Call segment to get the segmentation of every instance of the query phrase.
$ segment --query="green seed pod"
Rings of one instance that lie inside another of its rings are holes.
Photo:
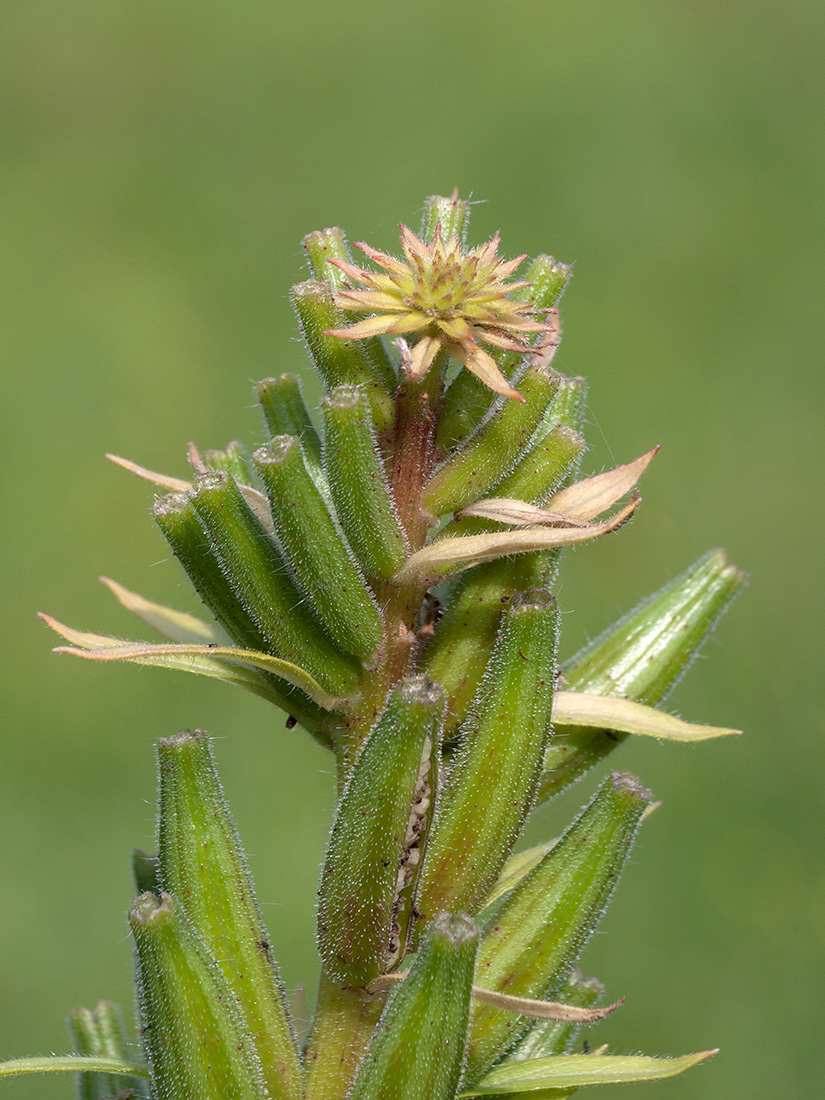
[[[447,459],[424,487],[421,500],[422,508],[434,516],[441,516],[457,510],[484,495],[509,471],[530,441],[558,390],[560,379],[558,375],[540,365],[530,365],[519,381],[519,391],[525,399],[524,404],[503,398],[470,439]]]
[[[347,1100],[452,1100],[457,1094],[461,1078],[470,1006],[471,986],[478,939],[477,928],[467,916],[444,913],[432,923],[406,979],[390,992],[385,1008]]]
[[[297,1100],[302,1092],[301,1069],[280,980],[269,947],[269,938],[259,910],[240,841],[226,805],[214,766],[208,737],[201,731],[186,731],[158,742],[160,794],[159,815],[159,867],[162,884],[178,901],[193,928],[218,963],[238,1005],[262,1067],[265,1083],[272,1100]]]
[[[343,696],[357,688],[357,671],[353,662],[339,651],[330,637],[305,606],[301,594],[290,579],[280,552],[233,482],[224,475],[210,474],[196,478],[193,489],[192,505],[208,536],[221,569],[238,601],[266,640],[268,651],[305,669],[332,694]]]
[[[194,509],[192,495],[188,493],[171,493],[155,503],[154,516],[157,524],[201,599],[233,641],[239,648],[267,652],[271,649],[265,637],[239,600],[222,571]],[[314,731],[325,727],[328,715],[302,692],[274,675],[262,672],[252,672],[252,676],[261,680],[263,696],[276,700],[283,710],[297,718],[306,729]]]
[[[322,466],[320,439],[302,395],[299,381],[294,374],[283,374],[278,378],[266,378],[256,384],[256,396],[263,412],[269,435],[292,435],[300,439],[308,469],[320,488],[325,484]]]
[[[627,858],[643,814],[652,797],[632,775],[613,772],[556,845],[510,895],[493,926],[489,928],[479,951],[476,982],[483,987],[521,997],[557,999],[571,968],[608,903]],[[529,1027],[528,1020],[514,1021],[513,1015],[486,1005],[477,1005],[471,1023],[467,1080],[474,1083]]]
[[[267,1096],[259,1062],[235,1000],[222,973],[169,894],[146,894],[139,895],[129,916],[135,946],[139,1005],[145,1048],[150,1067],[154,1095],[165,1100],[266,1100]]]
[[[645,600],[572,659],[564,669],[565,683],[573,690],[622,697],[653,706],[663,700],[682,675],[747,577],[730,563],[723,551],[712,551],[697,561],[693,566],[654,595]],[[560,727],[547,753],[540,791],[540,802],[552,798],[605,757],[630,735],[625,733],[581,727]]]
[[[395,963],[404,949],[410,913],[410,897],[432,803],[443,704],[441,689],[423,676],[410,677],[390,692],[385,708],[359,754],[338,805],[323,866],[318,897],[317,931],[319,947],[327,972],[338,984],[364,987]]]
[[[352,384],[362,386],[367,396],[376,428],[380,432],[388,430],[394,422],[395,408],[393,396],[397,387],[397,382],[387,362],[381,362],[368,341],[353,341],[325,334],[332,330],[339,331],[358,320],[357,315],[347,315],[335,305],[330,285],[313,279],[292,287],[292,300],[309,353],[318,372],[328,389],[341,384]]]
[[[239,484],[250,486],[257,486],[257,479],[251,464],[247,448],[241,442],[233,441],[221,450],[207,450],[203,456],[204,463],[210,470],[218,472],[224,470],[234,477]]]
[[[445,738],[451,736],[464,717],[483,677],[499,628],[502,616],[514,589],[505,583],[495,562],[479,566],[459,577],[423,658],[422,671],[441,686],[448,700],[444,731]]]
[[[398,571],[406,559],[406,542],[388,486],[373,430],[368,403],[358,386],[337,386],[322,403],[325,431],[324,456],[326,475],[338,516],[350,546],[367,576],[388,579]]]
[[[68,1024],[75,1051],[81,1055],[107,1057],[131,1061],[130,1045],[127,1038],[121,1010],[117,1004],[101,1000],[93,1011],[83,1007],[74,1009],[69,1012]],[[145,1083],[134,1078],[102,1073],[84,1072],[76,1075],[78,1100],[108,1100],[130,1090],[141,1097],[147,1094]]]
[[[315,279],[328,282],[336,293],[344,286],[345,278],[340,269],[329,263],[330,258],[350,262],[350,256],[344,232],[339,227],[331,227],[321,230],[311,232],[303,238],[302,244],[311,272]]]
[[[383,627],[380,612],[355,563],[351,553],[307,469],[300,442],[293,437],[281,435],[254,453],[254,460],[263,480],[271,506],[276,535],[283,555],[295,579],[308,598],[318,617],[337,645],[345,652],[364,658],[374,653],[381,644]]]
[[[483,419],[490,407],[490,390],[470,371],[460,371],[445,395],[444,410],[439,422],[437,440],[442,451],[448,451],[469,437]],[[546,311],[552,308],[559,299],[570,277],[571,268],[546,255],[539,255],[529,267],[525,276],[530,286],[514,291],[510,297],[515,301],[532,301],[536,311]],[[498,351],[495,359],[510,381],[523,356],[509,351]]]
[[[503,1061],[519,1061],[529,1058],[536,1058],[571,1053],[581,1030],[581,1024],[564,1021],[537,1020],[524,1037]],[[603,985],[594,978],[586,978],[575,966],[558,996],[562,1004],[584,1008],[595,1007],[602,998],[604,991]]]
[[[477,912],[498,877],[534,800],[550,732],[559,615],[552,597],[542,590],[515,595],[505,614],[487,672],[460,732],[458,756],[441,784],[440,800],[430,833],[415,905],[424,917],[431,918],[441,911]]]
[[[426,200],[422,217],[421,239],[428,243],[432,243],[437,225],[441,227],[441,236],[444,243],[454,234],[463,245],[466,237],[470,206],[469,200],[459,200],[457,192],[450,197],[433,195]]]

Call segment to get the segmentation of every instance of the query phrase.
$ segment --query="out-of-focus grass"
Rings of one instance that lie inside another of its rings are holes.
[[[723,1053],[708,1066],[656,1088],[676,1098],[814,1097],[820,1080],[824,874],[819,831],[822,801],[821,738],[822,507],[817,505],[822,407],[823,8],[805,0],[714,3],[434,3],[281,4],[30,0],[5,6],[0,42],[3,419],[3,703],[0,925],[0,1056],[65,1049],[64,1010],[103,997],[133,1000],[124,912],[130,902],[129,848],[152,843],[153,740],[188,725],[215,732],[222,771],[249,852],[287,984],[313,983],[312,900],[333,790],[326,757],[260,702],[216,685],[152,670],[97,668],[48,657],[50,638],[33,617],[42,608],[84,628],[135,631],[94,578],[103,572],[153,597],[188,601],[146,514],[151,492],[101,459],[107,449],[180,474],[187,439],[212,447],[237,436],[261,440],[249,381],[302,364],[286,289],[302,272],[299,237],[320,225],[343,224],[352,236],[392,248],[398,218],[415,224],[423,195],[457,186],[477,199],[471,235],[478,241],[500,227],[506,254],[549,250],[577,267],[563,310],[562,368],[591,377],[591,469],[664,445],[644,485],[645,508],[617,537],[567,556],[562,598],[567,651],[712,545],[725,545],[754,581],[676,697],[675,707],[698,720],[745,725],[746,739],[691,748],[637,743],[623,747],[618,763],[641,774],[666,804],[646,826],[631,869],[586,963],[628,1005],[592,1034],[622,1050],[674,1053],[720,1044]],[[70,1081],[28,1079],[3,1086],[17,1100],[71,1095]],[[538,827],[550,832],[586,795],[581,786]]]

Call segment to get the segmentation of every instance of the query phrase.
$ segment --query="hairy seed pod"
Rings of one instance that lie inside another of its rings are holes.
[[[201,523],[195,512],[191,493],[171,493],[155,503],[154,516],[158,526],[202,601],[237,646],[242,649],[270,652],[270,646],[263,633],[241,602],[223,572]],[[276,702],[288,713],[295,716],[306,729],[315,730],[323,728],[327,714],[302,692],[278,677],[264,671],[250,670],[252,680],[260,679],[262,688],[260,693]]]
[[[430,244],[433,240],[437,226],[439,227],[442,240],[446,242],[454,235],[462,244],[465,240],[469,213],[470,201],[459,199],[456,193],[450,197],[436,195],[428,197],[424,205],[421,228],[421,239]]]
[[[163,1100],[267,1100],[260,1064],[233,996],[223,974],[170,895],[149,893],[138,896],[129,917],[135,947],[139,1004],[143,1038],[151,1074],[153,1094]]]
[[[355,663],[341,653],[321,625],[310,612],[288,574],[284,561],[273,540],[253,512],[233,481],[224,475],[210,474],[195,479],[192,502],[194,510],[206,531],[221,569],[238,601],[266,639],[268,651],[305,669],[333,695],[345,695],[356,688],[357,674]]]
[[[112,1002],[100,1001],[93,1011],[83,1007],[73,1009],[69,1012],[68,1023],[75,1051],[80,1055],[99,1056],[129,1061],[131,1054],[120,1007]],[[130,1090],[130,1095],[142,1098],[148,1096],[147,1084],[141,1079],[102,1073],[85,1072],[77,1074],[77,1100],[108,1100]]]
[[[651,795],[636,778],[626,773],[613,773],[555,846],[517,886],[499,912],[494,925],[488,928],[479,952],[475,982],[483,987],[521,997],[557,999],[571,968],[594,929],[611,896],[626,861],[644,811],[651,802]],[[477,1005],[474,1011],[470,1032],[467,1081],[473,1083],[527,1030],[527,1020],[514,1021],[512,1015],[487,1005]]]
[[[330,284],[314,280],[309,280],[292,287],[292,301],[306,345],[315,366],[328,389],[343,383],[357,385],[364,389],[377,430],[382,433],[391,427],[395,416],[394,395],[397,383],[387,361],[379,360],[365,342],[348,340],[328,335],[329,330],[341,330],[354,320],[335,305]]]
[[[470,1003],[472,978],[478,940],[477,928],[468,917],[444,913],[433,922],[406,978],[391,993],[347,1100],[452,1100],[457,1094],[462,1073]]]
[[[267,378],[257,383],[255,390],[270,436],[283,435],[295,436],[300,440],[308,468],[319,488],[325,484],[322,469],[321,442],[309,411],[303,398],[299,381],[295,375],[285,373],[276,378]]]
[[[208,469],[217,472],[224,470],[232,476],[241,485],[253,486],[257,485],[257,479],[251,463],[248,451],[244,444],[234,440],[221,450],[207,450],[202,457]]]
[[[441,690],[424,676],[413,676],[391,691],[384,710],[363,746],[339,801],[323,866],[318,897],[317,936],[326,971],[341,985],[365,986],[396,961],[404,945],[400,941],[405,914],[399,913],[398,899],[409,890],[420,850],[422,825],[427,821],[438,758],[443,703]]]
[[[237,832],[231,820],[213,762],[209,740],[202,731],[184,732],[158,742],[160,792],[159,809],[159,872],[163,888],[177,898],[190,923],[220,966],[240,1009],[260,1061],[271,1100],[298,1100],[302,1091],[301,1072],[294,1035],[290,1025],[284,995]]]
[[[518,382],[520,392],[525,399],[523,404],[510,400],[503,400],[470,438],[450,456],[434,474],[422,492],[421,504],[425,511],[436,517],[455,511],[484,495],[512,468],[524,448],[528,445],[559,388],[560,376],[541,365],[530,365]]]
[[[618,696],[653,706],[663,700],[681,676],[745,580],[745,574],[729,563],[723,551],[712,551],[697,561],[689,570],[644,601],[573,658],[563,670],[565,680],[571,689],[598,694]],[[540,791],[540,802],[555,796],[600,761],[630,735],[625,733],[581,727],[561,727],[547,753]]]
[[[301,444],[295,437],[280,435],[254,453],[254,461],[264,483],[271,507],[273,523],[281,551],[294,578],[308,598],[318,617],[337,645],[345,652],[365,658],[377,651],[382,639],[382,620],[375,600],[365,583],[345,542],[306,466]]]
[[[477,912],[493,885],[532,806],[550,734],[558,624],[558,613],[553,598],[539,589],[515,596],[506,611],[489,666],[461,730],[456,759],[443,781],[415,904],[425,919],[443,911]]]
[[[327,479],[338,516],[350,546],[367,576],[388,579],[400,569],[406,558],[406,540],[399,522],[375,439],[368,403],[358,386],[337,386],[322,403],[325,431],[324,461]]]

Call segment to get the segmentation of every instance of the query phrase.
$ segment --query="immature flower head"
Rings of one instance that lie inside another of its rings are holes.
[[[525,259],[525,255],[506,262],[497,256],[498,234],[485,244],[465,253],[456,235],[444,240],[440,225],[436,227],[431,244],[427,244],[401,224],[401,242],[405,260],[397,259],[360,242],[356,245],[383,271],[371,272],[337,258],[331,260],[355,286],[342,289],[334,300],[341,309],[373,313],[370,317],[328,335],[357,340],[388,334],[419,333],[419,337],[406,358],[405,369],[409,378],[420,379],[431,366],[438,352],[445,349],[496,392],[522,401],[521,395],[509,384],[492,355],[480,345],[479,341],[504,350],[524,352],[533,334],[549,331],[550,326],[534,319],[531,301],[515,301],[508,295],[531,284],[524,282],[506,282]]]

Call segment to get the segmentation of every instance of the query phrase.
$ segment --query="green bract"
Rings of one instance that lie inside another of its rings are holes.
[[[671,1058],[586,1052],[578,1033],[618,1008],[575,965],[613,893],[652,795],[626,771],[602,775],[587,806],[566,830],[560,822],[535,849],[517,850],[530,811],[597,766],[633,734],[694,742],[738,731],[691,724],[657,709],[744,580],[717,550],[628,614],[560,670],[555,661],[564,590],[556,583],[563,549],[620,529],[640,505],[636,487],[657,448],[612,469],[582,479],[584,383],[553,365],[562,330],[558,303],[571,269],[542,253],[518,280],[521,261],[502,258],[498,238],[466,248],[469,204],[455,195],[427,200],[420,237],[403,226],[398,257],[359,243],[368,266],[355,265],[341,229],[323,229],[303,239],[311,277],[291,290],[299,325],[324,391],[317,414],[307,409],[296,377],[285,373],[256,384],[268,440],[252,452],[239,441],[202,452],[189,445],[190,475],[170,476],[114,459],[163,491],[153,508],[157,526],[204,605],[201,617],[153,602],[107,578],[112,594],[161,638],[134,642],[74,629],[43,616],[67,643],[58,650],[99,662],[122,661],[197,672],[255,692],[279,708],[289,728],[301,725],[333,754],[338,797],[319,885],[315,927],[323,970],[309,1035],[299,1044],[235,828],[222,795],[208,738],[200,732],[175,734],[159,742],[158,854],[133,853],[138,894],[128,919],[135,947],[140,1045],[127,1040],[118,1008],[106,1002],[69,1014],[75,1054],[3,1063],[0,1077],[45,1071],[78,1073],[80,1100],[132,1095],[160,1100],[455,1100],[463,1096],[561,1098],[586,1085],[660,1078],[684,1071],[713,1051]]]

